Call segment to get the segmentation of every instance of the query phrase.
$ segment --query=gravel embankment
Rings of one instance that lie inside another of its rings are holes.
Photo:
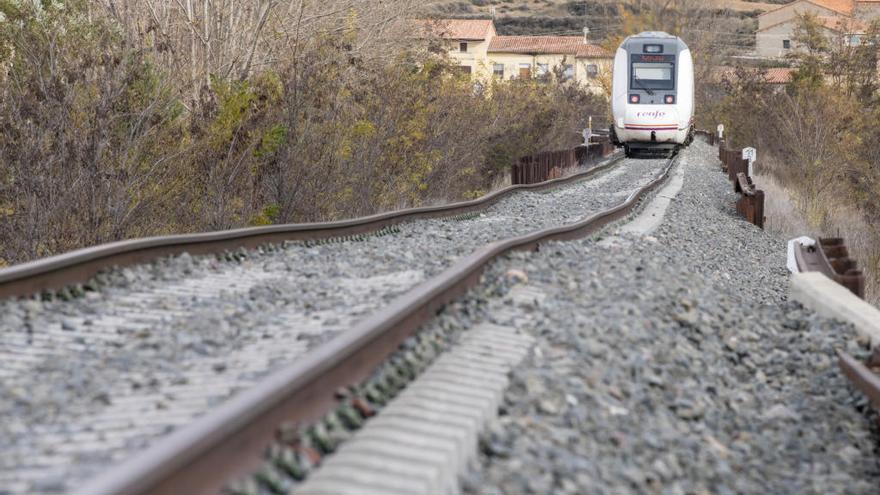
[[[532,354],[513,372],[498,424],[483,436],[479,462],[464,480],[466,494],[703,493],[736,494],[877,493],[880,486],[880,437],[862,396],[851,389],[836,364],[835,347],[864,356],[849,326],[821,319],[786,299],[785,242],[739,219],[733,207],[735,197],[714,158],[716,151],[699,142],[684,153],[685,183],[658,232],[646,238],[605,234],[604,238],[544,245],[539,253],[515,253],[491,269],[492,278],[501,279],[512,269],[527,273],[529,288],[545,294],[539,303],[519,307],[520,317],[495,322],[501,324],[515,323],[538,339]],[[492,301],[497,308],[512,301]]]
[[[0,301],[0,493],[49,493],[63,491],[198,416],[276,368],[344,330],[420,282],[446,268],[459,257],[488,242],[571,221],[617,203],[661,171],[664,160],[629,161],[593,179],[552,192],[516,194],[474,218],[425,220],[400,226],[398,233],[354,242],[310,246],[296,245],[284,250],[252,254],[240,264],[215,258],[183,256],[109,273],[101,290],[71,301]]]

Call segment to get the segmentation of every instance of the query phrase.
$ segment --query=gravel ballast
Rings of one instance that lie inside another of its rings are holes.
[[[570,222],[623,201],[627,195],[656,176],[664,166],[664,160],[628,161],[591,179],[545,193],[517,193],[477,216],[412,222],[364,240],[249,252],[235,261],[211,257],[181,256],[102,274],[100,290],[72,300],[34,300],[0,301],[0,493],[50,493],[64,491],[192,420],[278,367],[337,335],[419,283],[450,266],[456,260],[488,242]]]
[[[512,374],[499,421],[482,438],[480,459],[463,481],[466,494],[699,493],[876,493],[880,482],[880,438],[865,399],[846,382],[835,361],[836,347],[861,356],[866,354],[850,326],[822,319],[787,300],[788,276],[785,267],[785,241],[741,220],[734,210],[735,193],[717,164],[717,150],[699,142],[683,152],[684,187],[673,202],[661,227],[650,237],[616,233],[612,229],[596,239],[543,245],[539,253],[516,253],[491,268],[491,277],[502,280],[508,272],[525,272],[530,289],[544,294],[535,304],[518,306],[520,318],[496,318],[497,325],[515,324],[538,340],[529,357]],[[502,300],[489,305],[512,304]]]

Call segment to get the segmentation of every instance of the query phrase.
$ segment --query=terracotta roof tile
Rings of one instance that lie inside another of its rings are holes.
[[[772,68],[767,70],[764,79],[767,84],[788,84],[791,80],[794,69],[788,68]]]
[[[787,84],[791,82],[792,74],[796,69],[791,68],[769,68],[764,71],[763,81],[767,84]],[[720,82],[724,79],[734,79],[737,75],[737,70],[732,67],[717,67],[712,73],[712,80],[715,82]],[[760,69],[747,69],[747,71],[757,71]]]
[[[854,0],[802,0],[846,15],[851,15],[854,9]],[[767,11],[758,17],[762,17],[774,12],[790,7],[800,0],[795,0],[794,2],[788,3]]]
[[[863,21],[857,19],[841,17],[824,17],[818,17],[818,21],[827,28],[837,32],[846,32],[846,34],[854,34],[865,33],[868,29],[868,24]]]
[[[449,19],[431,19],[429,20],[417,20],[416,25],[431,35],[438,36],[444,39],[461,40],[486,40],[494,30],[494,25],[492,20],[471,20]]]
[[[842,13],[849,15],[854,11],[854,0],[809,0],[814,4]]]
[[[536,54],[568,54],[586,58],[608,58],[612,57],[607,51],[596,45],[584,43],[584,37],[574,36],[497,36],[492,39],[489,48],[489,53],[513,53]]]

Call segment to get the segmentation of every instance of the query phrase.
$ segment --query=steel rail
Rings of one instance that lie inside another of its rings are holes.
[[[422,207],[384,213],[353,219],[323,223],[289,224],[193,234],[164,236],[120,241],[82,249],[0,269],[0,299],[30,295],[45,290],[54,289],[85,282],[99,271],[116,266],[126,266],[150,261],[165,256],[181,254],[185,252],[196,255],[209,254],[246,248],[255,248],[268,243],[324,239],[375,232],[385,227],[419,219],[458,215],[488,208],[502,199],[520,191],[543,191],[585,179],[611,167],[623,159],[622,155],[609,157],[594,168],[565,177],[536,184],[510,186],[477,199],[440,206]]]
[[[869,366],[872,363],[875,368],[880,367],[880,360],[874,359],[866,365],[862,363],[842,350],[837,350],[839,361],[839,366],[844,373],[853,384],[863,393],[867,396],[872,405],[876,410],[880,411],[880,374],[873,372]],[[879,355],[877,349],[875,349],[875,356]]]
[[[676,160],[671,157],[662,172],[648,184],[635,191],[621,204],[572,224],[547,229],[489,244],[458,261],[451,267],[395,300],[388,307],[358,323],[355,327],[306,355],[301,360],[275,372],[253,387],[236,396],[202,418],[158,441],[155,445],[79,488],[75,493],[86,495],[190,494],[217,493],[230,481],[249,475],[261,465],[264,449],[274,440],[279,425],[314,421],[338,404],[334,395],[340,388],[360,383],[424,323],[429,320],[444,306],[478,284],[484,269],[498,257],[515,250],[535,250],[542,242],[582,238],[629,214],[642,198],[665,180]]]

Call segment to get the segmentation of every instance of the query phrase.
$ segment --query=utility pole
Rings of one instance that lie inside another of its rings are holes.
[[[587,40],[587,36],[589,31],[588,22],[587,24],[588,8],[588,0],[584,0],[583,6],[584,26],[584,33],[585,45],[588,41]]]

